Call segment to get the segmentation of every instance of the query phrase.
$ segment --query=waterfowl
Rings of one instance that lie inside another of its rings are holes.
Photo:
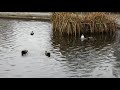
[[[95,41],[96,41],[96,39],[92,37],[88,37],[88,40]]]
[[[22,50],[21,53],[22,56],[26,55],[28,52],[28,50]]]
[[[45,51],[45,55],[49,57],[50,57],[50,52]]]
[[[85,39],[84,35],[82,33],[81,38],[81,39]]]
[[[81,41],[87,40],[87,38],[85,38],[85,37],[82,33],[81,37]]]
[[[34,35],[34,32],[32,30],[31,35]]]

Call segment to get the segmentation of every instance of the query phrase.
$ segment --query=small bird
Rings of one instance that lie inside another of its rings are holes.
[[[81,39],[84,39],[85,38],[83,34],[81,35]]]
[[[86,39],[82,33],[81,37],[81,41],[87,40],[87,37]]]
[[[34,32],[32,30],[31,35],[34,35]]]
[[[96,39],[92,37],[88,37],[88,40],[92,41],[96,41]]]
[[[26,55],[28,52],[28,50],[22,50],[21,53],[22,56]]]
[[[49,57],[50,57],[50,52],[45,51],[45,55]]]

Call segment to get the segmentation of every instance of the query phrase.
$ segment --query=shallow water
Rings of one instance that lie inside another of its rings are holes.
[[[97,41],[85,41],[81,42],[80,38],[61,37],[57,35],[57,33],[54,35],[51,29],[52,25],[48,22],[32,21],[5,19],[0,19],[0,78],[53,78],[78,78],[76,77],[83,78],[116,78],[120,77],[120,67],[119,40],[119,34],[120,32],[118,32],[118,36],[115,38],[111,36],[101,35],[103,36],[95,36],[95,37]],[[21,51],[25,49],[29,50],[28,51],[28,55],[23,57],[21,55]],[[51,52],[51,56],[50,58],[46,56],[45,55],[45,51],[49,51]],[[32,30],[35,33],[32,37],[30,34]]]

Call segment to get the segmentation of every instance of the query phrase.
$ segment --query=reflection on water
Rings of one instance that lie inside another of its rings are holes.
[[[39,77],[45,77],[54,78],[59,77],[61,78],[66,77],[66,78],[70,77],[75,78],[73,77],[90,78],[88,77],[95,78],[111,78],[120,77],[120,59],[119,44],[120,46],[119,39],[120,34],[119,30],[116,34],[116,39],[114,34],[112,37],[111,35],[101,35],[92,36],[97,40],[95,41],[84,41],[82,42],[79,37],[74,38],[72,37],[62,36],[58,35],[58,33],[53,34],[51,28],[52,25],[50,23],[37,21],[28,21],[16,20],[4,19],[0,19],[0,77]],[[22,50],[26,48],[29,52],[27,56],[23,57],[21,55],[21,50]],[[50,51],[51,53],[51,57],[49,58],[45,56],[45,51]],[[31,36],[29,32],[34,31],[35,35]],[[87,37],[89,36],[84,35]]]
[[[80,38],[76,38],[70,37],[69,38],[65,37],[61,37],[56,34],[54,35],[53,36],[53,44],[55,51],[54,51],[57,55],[59,51],[62,57],[63,55],[64,59],[58,60],[65,66],[67,66],[67,68],[66,68],[68,73],[73,73],[69,75],[71,76],[69,77],[113,77],[112,72],[112,66],[115,59],[114,55],[113,57],[113,52],[114,36],[105,35],[99,36],[100,35],[95,36],[95,35],[92,37],[96,38],[97,41],[87,41],[81,42]]]
[[[120,78],[120,32],[119,29],[116,33],[116,37],[114,45],[114,55],[116,58],[116,62],[115,60],[113,67],[114,65],[113,70],[113,75],[118,78]]]

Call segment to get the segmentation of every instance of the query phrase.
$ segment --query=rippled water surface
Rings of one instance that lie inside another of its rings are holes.
[[[117,38],[115,38],[112,36],[108,36],[104,35],[100,36],[93,36],[95,37],[97,41],[85,41],[81,42],[80,38],[62,37],[57,35],[57,33],[53,34],[52,30],[52,26],[50,22],[30,21],[14,20],[6,19],[0,19],[0,76],[1,78],[5,77],[7,78],[11,77],[26,78],[70,78],[68,77],[75,78],[77,77],[82,78],[113,78],[120,77],[120,64],[119,35],[120,32],[116,32],[118,33]],[[21,55],[21,51],[23,50],[26,49],[29,51],[27,56],[22,57]],[[49,51],[51,52],[51,56],[50,58],[46,56],[45,55],[45,51]],[[31,31],[34,31],[35,34],[32,37],[30,34]]]

